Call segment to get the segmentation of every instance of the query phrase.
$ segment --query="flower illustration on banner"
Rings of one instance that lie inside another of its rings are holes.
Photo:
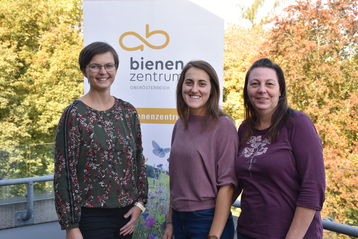
[[[158,235],[154,233],[152,235],[151,233],[148,237],[148,239],[157,239],[158,237],[157,238]]]
[[[152,140],[153,151],[152,149],[153,154],[161,158],[164,158],[166,154],[170,152],[170,148],[164,148],[160,147],[158,143],[156,141]]]
[[[147,212],[143,212],[145,213],[142,213],[143,218],[146,219],[149,215],[149,213]]]
[[[156,219],[153,217],[147,217],[144,223],[145,226],[149,227],[153,227],[153,226],[155,223]]]
[[[155,167],[158,169],[158,175],[154,175],[157,177],[148,177],[149,189],[148,195],[149,199],[146,206],[147,210],[140,217],[138,223],[139,226],[136,229],[133,235],[133,239],[158,239],[162,238],[165,228],[166,224],[169,201],[169,177],[164,171],[160,170],[163,166],[159,164]]]
[[[260,135],[258,136],[251,136],[247,143],[247,144],[251,145],[246,147],[245,147],[242,153],[243,154],[245,158],[250,158],[249,166],[250,176],[251,174],[252,167],[255,162],[255,158],[253,157],[258,156],[264,154],[267,152],[268,148],[267,146],[270,144],[270,140],[266,138],[264,138]]]

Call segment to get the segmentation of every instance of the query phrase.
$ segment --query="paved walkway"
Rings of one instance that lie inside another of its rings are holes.
[[[31,239],[64,239],[65,237],[65,231],[61,230],[59,225],[57,221],[53,222],[33,225],[7,229],[0,230],[0,238],[3,239],[24,239],[22,238]]]
[[[65,231],[61,230],[59,225],[57,221],[56,222],[52,222],[40,224],[25,226],[15,228],[7,229],[0,230],[0,239],[24,239],[22,238],[31,239],[65,239]],[[235,225],[236,224],[236,220],[234,220]],[[236,234],[235,237],[236,239]]]

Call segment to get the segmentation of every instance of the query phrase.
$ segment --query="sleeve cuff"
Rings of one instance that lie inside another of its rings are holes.
[[[75,228],[79,228],[79,223],[74,223],[76,224],[72,224],[65,226],[66,225],[61,225],[61,229],[63,230],[67,230]]]

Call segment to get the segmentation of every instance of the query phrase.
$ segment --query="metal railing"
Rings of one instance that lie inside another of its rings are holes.
[[[344,234],[349,236],[358,237],[358,227],[351,226],[343,224],[337,223],[330,219],[323,219],[322,221],[323,227],[324,229],[335,232],[340,234]],[[232,206],[235,207],[240,208],[241,204],[239,200],[236,200],[233,204]]]
[[[15,225],[22,225],[33,224],[34,222],[33,212],[34,208],[34,202],[33,183],[38,182],[52,181],[54,177],[52,176],[54,175],[46,175],[48,176],[32,177],[25,178],[11,179],[6,179],[0,180],[0,186],[5,186],[21,184],[27,184],[26,203],[26,211],[20,211],[15,213]]]
[[[334,222],[332,219],[323,219],[322,221],[324,229],[342,234],[349,235],[349,236],[358,237],[358,227],[355,227],[347,225]]]
[[[38,182],[53,181],[53,175],[46,175],[48,176],[34,177],[14,179],[8,179],[0,180],[0,186],[4,186],[20,184],[27,184],[27,189],[26,200],[27,206],[25,211],[16,212],[15,219],[16,217],[16,225],[21,225],[32,224],[34,220],[33,215],[34,204],[33,185],[34,182]],[[334,222],[330,219],[323,219],[322,221],[324,229],[338,233],[347,235],[355,237],[358,237],[358,227],[351,226]],[[232,206],[240,208],[240,201],[236,200]]]

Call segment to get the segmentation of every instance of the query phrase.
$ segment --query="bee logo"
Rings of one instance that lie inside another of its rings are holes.
[[[129,47],[124,44],[123,42],[124,38],[131,35],[137,38],[138,39],[147,46],[153,49],[162,49],[166,47],[169,43],[170,41],[170,37],[168,33],[162,30],[158,30],[150,31],[149,28],[149,24],[146,24],[146,31],[145,38],[140,35],[137,33],[132,31],[126,32],[121,35],[119,39],[119,43],[121,47],[125,50],[130,51],[136,51],[138,50],[143,51],[144,49],[144,45],[142,44],[133,47]],[[154,45],[147,41],[151,36],[155,35],[159,34],[164,36],[165,40],[163,44],[159,45]]]

